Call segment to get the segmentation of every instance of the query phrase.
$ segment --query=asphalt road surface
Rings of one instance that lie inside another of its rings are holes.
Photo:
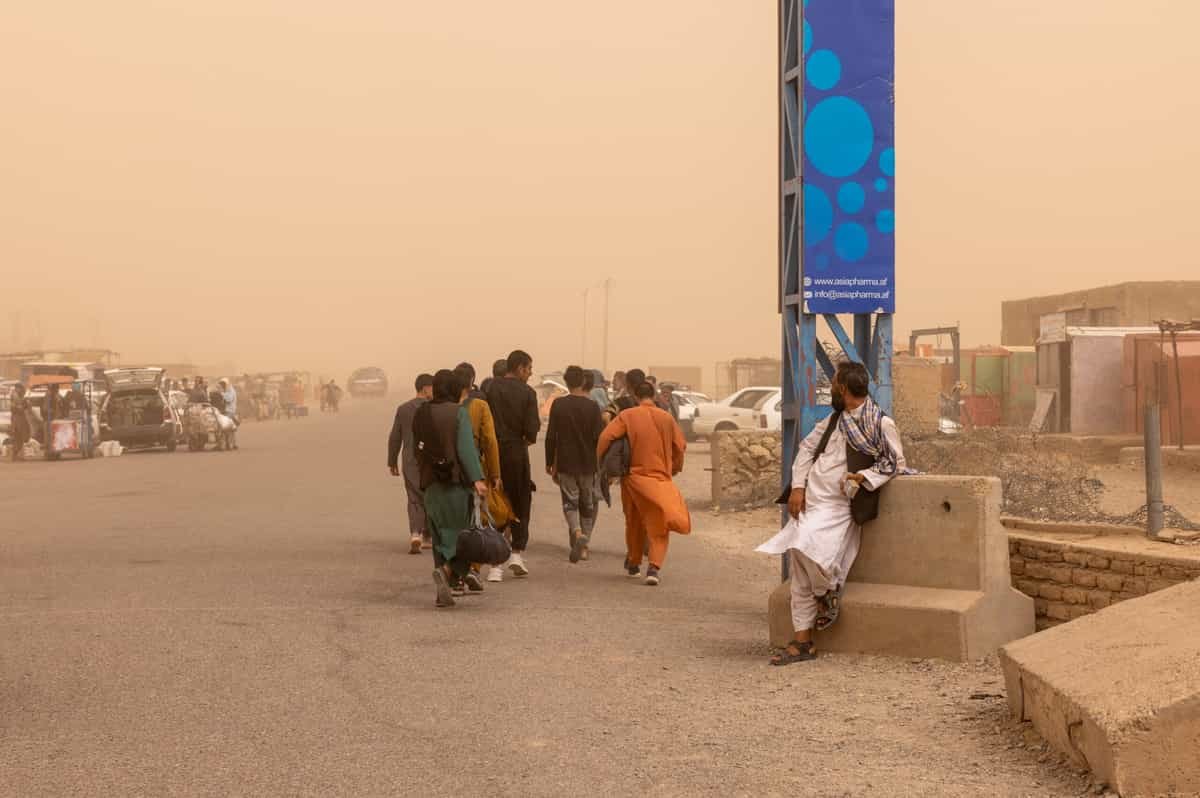
[[[698,514],[695,534],[673,539],[661,587],[651,588],[623,577],[620,510],[603,511],[591,561],[570,566],[555,488],[544,474],[538,479],[528,580],[506,580],[448,610],[435,610],[430,555],[408,555],[403,488],[385,469],[385,440],[394,406],[382,402],[349,407],[339,415],[243,426],[239,453],[130,453],[115,459],[0,465],[0,796],[765,795],[1079,795],[1079,782],[1061,773],[1007,720],[1002,697],[968,698],[979,689],[1002,693],[994,663],[961,665],[840,656],[780,669],[767,667],[765,605],[775,565],[738,547],[717,545],[731,519]]]

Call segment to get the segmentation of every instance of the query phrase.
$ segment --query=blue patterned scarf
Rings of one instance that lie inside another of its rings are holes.
[[[865,400],[858,419],[853,418],[848,410],[841,413],[840,427],[848,442],[857,452],[875,458],[875,469],[882,475],[908,474],[917,473],[911,469],[898,470],[897,459],[882,430],[882,421],[884,413],[869,395]]]

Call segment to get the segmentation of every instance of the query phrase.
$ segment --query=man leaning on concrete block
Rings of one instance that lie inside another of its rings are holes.
[[[869,375],[862,363],[845,362],[838,365],[832,388],[833,414],[818,424],[802,442],[793,464],[791,481],[778,502],[787,504],[790,520],[777,535],[756,550],[770,554],[787,554],[789,561],[793,638],[784,651],[771,659],[771,664],[779,666],[816,659],[812,630],[827,630],[837,619],[846,578],[859,551],[862,525],[877,517],[879,490],[897,474],[909,473],[896,423],[885,415],[868,395]]]

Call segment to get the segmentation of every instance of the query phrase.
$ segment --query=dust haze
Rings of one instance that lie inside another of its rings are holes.
[[[601,366],[602,280],[613,280],[609,369],[646,363],[711,366],[730,357],[776,355],[776,10],[771,0],[461,3],[262,1],[257,2],[15,3],[5,9],[0,64],[0,261],[2,268],[0,347],[98,345],[121,351],[124,361],[235,363],[238,371],[296,368],[339,375],[358,365],[380,364],[399,382],[418,371],[468,358],[483,366],[518,345],[531,351],[540,370],[575,361]],[[1115,281],[1193,277],[1196,228],[1189,199],[1200,173],[1194,79],[1200,56],[1192,41],[1200,6],[1178,0],[953,3],[904,0],[897,19],[899,194],[897,330],[962,321],[966,344],[999,341],[999,300]]]

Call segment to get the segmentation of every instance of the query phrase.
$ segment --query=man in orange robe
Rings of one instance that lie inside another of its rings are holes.
[[[691,520],[685,501],[671,478],[682,471],[686,442],[682,432],[670,414],[655,406],[653,385],[644,382],[636,388],[637,406],[622,411],[604,430],[598,442],[597,455],[600,460],[616,440],[627,438],[630,451],[630,472],[622,480],[622,504],[626,521],[627,573],[630,578],[638,578],[645,544],[649,538],[649,563],[645,583],[657,586],[669,543],[669,532],[691,533]]]

